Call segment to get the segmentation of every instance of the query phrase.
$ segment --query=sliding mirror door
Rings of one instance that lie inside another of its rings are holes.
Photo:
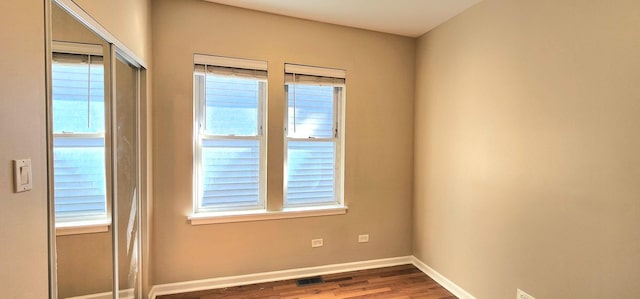
[[[75,19],[55,3],[51,4],[52,41],[50,118],[51,123],[53,170],[53,192],[55,212],[58,299],[112,292],[113,246],[111,231],[111,220],[110,163],[111,149],[109,136],[110,118],[110,73],[111,49],[108,43]]]
[[[65,0],[52,0],[50,10],[50,94],[48,98],[49,138],[49,184],[51,207],[51,256],[51,298],[72,299],[142,298],[141,281],[141,191],[142,182],[141,167],[140,99],[145,87],[144,71],[136,62],[107,40],[108,35],[100,34],[101,30],[91,30],[75,17],[78,9],[74,2]]]
[[[139,187],[140,183],[139,152],[139,136],[138,132],[139,122],[139,81],[140,72],[137,67],[129,63],[117,53],[114,65],[115,73],[115,120],[114,124],[116,156],[115,173],[116,207],[117,213],[116,225],[117,229],[117,262],[118,286],[120,298],[140,298],[140,279],[139,275],[140,263],[140,212]]]

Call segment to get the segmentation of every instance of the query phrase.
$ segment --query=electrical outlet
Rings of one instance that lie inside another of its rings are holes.
[[[319,239],[312,239],[311,242],[311,247],[313,248],[318,247],[322,247],[323,245],[323,239],[321,238]]]
[[[369,235],[367,234],[363,234],[358,236],[358,242],[360,243],[364,243],[369,242]]]
[[[530,295],[519,289],[517,289],[517,299],[535,299],[534,297]]]

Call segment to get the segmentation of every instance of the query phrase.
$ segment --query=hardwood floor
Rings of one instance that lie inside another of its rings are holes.
[[[429,277],[412,265],[402,265],[398,266],[334,274],[322,275],[324,282],[320,283],[298,286],[295,280],[289,280],[210,290],[170,295],[158,296],[157,299],[202,299],[225,298],[280,298],[293,299],[302,298],[306,299],[327,298],[411,298],[434,299],[452,299],[457,298]]]

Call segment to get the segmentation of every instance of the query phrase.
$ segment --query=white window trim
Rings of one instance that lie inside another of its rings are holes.
[[[56,222],[56,236],[60,236],[93,233],[108,232],[111,225],[111,219],[105,218],[106,219],[94,220],[71,221],[69,222]]]
[[[194,159],[193,166],[193,197],[192,201],[193,205],[192,215],[208,215],[222,213],[234,213],[238,211],[257,210],[255,209],[264,210],[267,204],[266,195],[266,177],[267,173],[266,164],[267,155],[266,151],[267,145],[266,110],[268,99],[268,80],[264,80],[265,82],[264,99],[258,103],[258,131],[256,136],[209,135],[204,133],[200,126],[200,120],[205,117],[203,108],[206,102],[206,98],[196,99],[196,82],[194,73],[193,88],[193,130],[194,142],[193,155]],[[202,144],[204,139],[208,139],[229,140],[233,139],[244,140],[258,140],[260,145],[259,186],[259,201],[258,206],[220,208],[201,208],[201,200],[200,195],[202,179]],[[216,66],[267,71],[268,65],[266,61],[198,54],[194,54],[194,67],[198,64],[203,65]]]
[[[341,215],[346,214],[348,210],[347,206],[341,204],[339,205],[333,205],[317,206],[290,208],[284,208],[280,211],[251,210],[228,212],[221,212],[199,213],[186,216],[192,225],[200,225],[258,221],[284,219],[301,218],[322,216]]]
[[[289,123],[289,114],[288,91],[285,92],[284,125],[283,162],[283,209],[313,209],[317,207],[322,207],[322,204],[294,205],[287,205],[286,199],[287,195],[288,149],[288,142],[293,141],[319,142],[324,141],[330,141],[335,142],[336,151],[335,152],[336,157],[335,170],[335,188],[336,206],[346,207],[344,197],[344,148],[345,132],[344,128],[345,124],[345,110],[346,84],[337,84],[333,87],[341,87],[341,92],[339,97],[334,97],[335,104],[334,111],[334,122],[338,124],[335,129],[337,130],[333,138],[315,138],[311,139],[298,137],[288,137]],[[285,63],[285,74],[290,73],[305,75],[346,79],[346,70]]]
[[[337,149],[336,154],[336,192],[337,204],[324,204],[284,207],[274,211],[266,209],[268,200],[265,193],[263,200],[265,208],[225,210],[199,210],[199,176],[196,172],[200,171],[200,162],[199,151],[200,134],[197,130],[201,111],[200,103],[194,103],[194,190],[193,209],[191,214],[186,216],[191,225],[200,225],[258,221],[340,215],[346,214],[349,208],[345,205],[344,194],[344,151],[345,129],[344,131],[346,86],[339,85],[342,89],[340,98],[336,99],[336,112],[335,116],[338,123],[337,131],[337,138],[319,138],[315,141],[331,140],[336,142]],[[225,57],[194,54],[194,64],[200,64],[261,70],[267,70],[267,62]],[[346,75],[345,70],[289,64],[285,64],[285,71],[302,74],[345,79]],[[266,109],[268,101],[268,96],[260,108],[262,118],[260,121],[263,127],[262,133],[263,143],[261,171],[264,171],[264,183],[261,179],[261,187],[266,188],[266,165],[267,121]],[[288,127],[288,116],[285,110],[284,128]],[[285,131],[284,142],[298,139],[287,137]],[[283,194],[282,202],[284,206],[284,198],[287,194]],[[195,92],[195,80],[194,82],[194,94]]]

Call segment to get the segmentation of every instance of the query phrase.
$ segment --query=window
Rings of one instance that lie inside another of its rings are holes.
[[[345,85],[345,72],[340,70],[285,64],[286,117],[285,156],[285,196],[284,204],[285,208],[332,205],[342,204],[341,180],[342,175],[341,144],[342,105]]]
[[[194,116],[195,151],[194,155],[195,191],[194,212],[230,211],[245,210],[265,210],[265,162],[264,112],[267,90],[267,62],[212,56],[194,55]]]
[[[194,211],[188,217],[192,225],[345,214],[348,208],[344,205],[342,186],[343,157],[343,113],[345,82],[345,71],[341,70],[285,64],[285,119],[273,119],[268,122],[284,127],[284,189],[281,197],[266,198],[266,181],[267,171],[278,175],[283,165],[271,165],[267,170],[266,159],[267,62],[196,54],[194,58],[194,77],[193,92],[194,114]],[[269,207],[282,207],[267,210],[267,202]]]
[[[66,224],[100,220],[108,222],[107,195],[107,167],[105,147],[105,116],[104,71],[102,52],[102,46],[64,43],[54,43],[54,52],[52,56],[52,94],[53,152],[55,216],[58,227]]]

